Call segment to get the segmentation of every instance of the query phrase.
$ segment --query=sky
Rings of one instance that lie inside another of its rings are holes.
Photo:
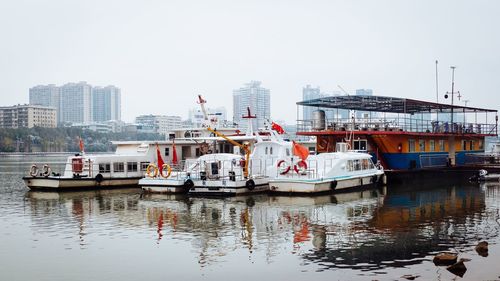
[[[122,90],[122,117],[127,122],[142,114],[179,115],[186,118],[190,108],[197,107],[196,96],[201,93],[212,107],[225,106],[232,117],[232,91],[252,80],[262,81],[262,86],[271,90],[271,118],[293,124],[296,119],[296,102],[301,100],[303,87],[308,84],[321,87],[324,92],[339,91],[338,84],[351,94],[360,88],[373,89],[375,95],[391,96],[436,101],[435,60],[439,61],[438,67],[439,101],[450,103],[443,98],[446,91],[451,91],[451,65],[456,66],[455,87],[470,106],[500,109],[500,1],[386,1],[335,1],[255,0],[251,1],[225,0],[196,1],[152,0],[133,1],[127,0],[52,0],[0,0],[0,106],[29,102],[29,88],[38,85],[84,81],[97,86],[115,85]]]

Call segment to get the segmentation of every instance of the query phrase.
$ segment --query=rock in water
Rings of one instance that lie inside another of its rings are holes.
[[[447,268],[448,271],[462,278],[467,270],[463,260],[461,258],[461,260],[454,264],[448,267]]]
[[[488,242],[484,241],[480,242],[479,242],[475,249],[478,254],[483,257],[487,257],[488,255]]]
[[[439,253],[434,257],[433,261],[435,265],[452,265],[456,263],[457,261],[457,257],[458,255],[454,253]]]

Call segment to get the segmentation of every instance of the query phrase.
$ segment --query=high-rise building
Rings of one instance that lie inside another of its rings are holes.
[[[78,83],[69,83],[64,85],[60,87],[61,103],[61,118],[60,122],[83,123],[89,123],[93,120],[93,116],[92,87],[85,82],[80,82]]]
[[[166,135],[173,129],[178,129],[182,127],[182,121],[180,116],[150,115],[143,115],[136,117],[135,122],[146,127],[154,128],[154,132]]]
[[[207,113],[209,120],[213,120],[215,119],[217,120],[216,124],[218,125],[216,126],[221,126],[225,123],[227,122],[227,112],[225,107],[216,107],[214,108],[206,108]],[[201,109],[197,108],[194,108],[189,111],[189,120],[192,126],[197,127],[201,127],[204,123],[205,122],[203,113]]]
[[[251,81],[251,82],[238,89],[233,90],[233,112],[234,114],[233,118],[234,122],[239,124],[243,128],[247,126],[247,122],[242,117],[248,115],[247,108],[250,108],[252,115],[256,115],[257,119],[253,119],[253,125],[254,129],[264,127],[267,118],[268,120],[271,114],[270,109],[270,90],[261,87],[261,82],[257,81]]]
[[[303,87],[303,101],[316,99],[324,96],[321,94],[320,87],[312,87],[309,84],[305,86],[307,87]],[[312,112],[316,110],[318,110],[313,107],[307,106],[303,106],[303,120],[312,120]]]
[[[310,85],[306,85],[306,87],[303,87],[303,100],[309,100],[326,97],[334,95],[340,95],[340,92],[334,92],[331,94],[322,93],[319,86],[315,88]],[[348,119],[348,111],[344,109],[331,109],[321,108],[321,110],[324,110],[327,121],[332,122],[338,118],[343,119]],[[316,108],[308,106],[303,106],[303,120],[312,120],[314,111],[319,110]]]
[[[29,105],[39,105],[43,106],[52,107],[56,109],[57,115],[57,122],[61,121],[60,101],[60,97],[59,88],[53,84],[47,85],[40,85],[33,87],[29,89]]]
[[[93,117],[93,122],[101,122],[111,120],[121,120],[121,93],[120,89],[114,86],[109,86],[105,87],[92,87]]]
[[[25,128],[42,127],[53,128],[57,126],[56,108],[52,107],[48,107],[36,105],[17,105],[13,106],[5,107],[0,107],[0,128]]]

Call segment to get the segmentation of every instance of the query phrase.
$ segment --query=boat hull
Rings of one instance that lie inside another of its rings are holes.
[[[290,193],[303,194],[318,194],[332,192],[338,190],[353,188],[370,185],[375,185],[384,181],[382,173],[381,175],[373,175],[344,178],[336,178],[312,180],[296,178],[279,178],[271,180],[269,184],[271,193],[285,193],[292,194]]]
[[[126,187],[137,186],[140,179],[139,177],[115,178],[104,179],[100,182],[93,178],[75,178],[53,177],[23,177],[23,180],[28,188],[32,190],[59,190],[82,189],[116,188],[122,187]]]
[[[151,178],[144,178],[139,181],[139,185],[145,192],[154,193],[162,193],[166,194],[175,193],[187,193],[188,189],[186,189],[185,184],[185,180],[181,179],[173,179]]]
[[[227,180],[195,180],[193,188],[189,190],[189,195],[198,195],[221,196],[232,196],[255,193],[260,193],[269,191],[269,178],[265,177],[261,178],[253,178],[254,184],[255,184],[254,188],[247,188],[247,180],[237,180],[233,181]]]

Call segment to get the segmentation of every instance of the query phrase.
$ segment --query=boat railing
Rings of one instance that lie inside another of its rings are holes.
[[[293,163],[281,170],[278,169],[275,176],[278,177],[307,179],[321,179],[326,177],[328,173],[332,170],[338,161],[338,159],[326,159],[319,161],[315,159],[313,160],[305,160],[306,165],[305,168],[302,164],[302,168],[299,164],[300,159],[295,159],[294,163]],[[349,167],[345,167],[346,170]]]
[[[185,165],[184,174],[180,173],[176,174],[185,177],[188,172],[192,179],[211,180],[225,180],[236,181],[245,179],[243,169],[245,163],[237,159],[225,160],[201,160],[189,161]],[[266,163],[270,163],[271,160],[267,159],[251,159],[248,165],[250,177],[259,177],[267,176],[266,167]]]
[[[461,121],[456,122],[433,120],[428,120],[420,118],[397,117],[395,118],[358,118],[346,119],[338,118],[326,119],[320,123],[318,120],[297,120],[297,132],[304,132],[337,131],[386,131],[405,132],[428,133],[480,134],[484,134],[488,135],[495,134],[496,136],[497,124],[492,124]]]

